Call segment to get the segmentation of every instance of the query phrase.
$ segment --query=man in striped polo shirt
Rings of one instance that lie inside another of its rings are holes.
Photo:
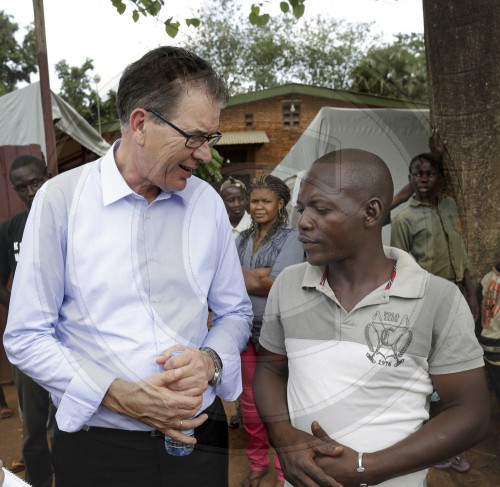
[[[299,236],[307,256],[307,262],[286,268],[276,280],[269,296],[261,338],[260,362],[254,380],[254,396],[273,445],[277,449],[287,481],[295,487],[315,485],[344,486],[420,487],[425,485],[427,467],[466,449],[483,439],[487,432],[489,413],[488,391],[484,375],[482,352],[475,337],[473,319],[465,299],[455,285],[423,270],[405,251],[382,246],[381,229],[393,196],[393,185],[389,170],[380,158],[366,151],[347,149],[326,154],[313,164],[301,187],[297,203]],[[443,402],[443,412],[428,421],[429,396],[435,388]]]

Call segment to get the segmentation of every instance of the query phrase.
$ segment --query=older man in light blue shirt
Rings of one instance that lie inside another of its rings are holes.
[[[211,160],[210,146],[221,137],[217,132],[220,110],[228,97],[219,79],[203,60],[184,50],[165,47],[152,51],[126,69],[117,94],[123,136],[103,158],[52,179],[40,189],[27,224],[13,289],[8,324],[4,341],[10,360],[49,391],[58,410],[56,417],[61,434],[59,449],[56,437],[54,470],[60,485],[163,485],[192,485],[191,475],[214,477],[217,486],[225,484],[218,473],[210,471],[212,461],[187,464],[178,472],[171,458],[153,459],[151,465],[134,465],[134,459],[150,446],[150,438],[160,432],[189,443],[197,441],[182,435],[183,429],[206,427],[207,413],[216,397],[233,401],[241,391],[240,352],[248,341],[252,316],[225,207],[215,190],[191,174],[198,164]],[[130,444],[138,450],[130,459],[117,451],[105,460],[112,479],[103,479],[97,464],[106,451],[98,451],[101,438],[90,444],[91,434],[103,435],[116,447],[130,438],[116,434],[146,432],[141,448],[130,439]],[[90,476],[76,468],[84,451]],[[179,90],[167,98],[165,85],[169,82]],[[172,347],[185,349],[185,353],[171,358]],[[211,328],[207,327],[209,308],[213,313]],[[160,469],[159,478],[147,476],[155,469]],[[148,90],[156,90],[156,103]],[[133,89],[142,82],[140,94]]]

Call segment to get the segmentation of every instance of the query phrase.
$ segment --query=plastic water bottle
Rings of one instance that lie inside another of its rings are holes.
[[[194,445],[185,443],[174,439],[167,435],[165,435],[165,448],[168,454],[175,456],[185,456],[191,454],[194,450]],[[187,430],[182,431],[185,435],[194,437],[194,429],[192,428]],[[171,353],[171,356],[175,356],[183,352],[185,350],[176,350]]]
[[[194,445],[175,440],[169,436],[165,434],[165,448],[168,454],[175,456],[185,456],[191,454],[194,450]],[[188,436],[194,436],[194,429],[184,430],[183,433]]]

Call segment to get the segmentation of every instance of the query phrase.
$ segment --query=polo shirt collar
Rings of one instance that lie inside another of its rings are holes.
[[[395,296],[405,298],[419,298],[423,297],[429,274],[424,269],[419,266],[411,255],[403,250],[388,246],[384,246],[384,251],[387,257],[397,260],[396,267],[396,277],[392,285],[388,291],[389,296]]]
[[[425,288],[428,278],[428,272],[421,268],[415,261],[411,255],[406,252],[396,248],[384,246],[384,251],[387,257],[396,260],[396,277],[390,289],[383,291],[389,296],[396,296],[406,298],[416,298],[423,297]],[[329,287],[327,283],[322,281],[326,270],[326,266],[313,266],[307,263],[303,279],[301,284],[302,288],[324,289],[325,285]]]
[[[115,151],[119,146],[121,140],[117,140],[103,157],[100,162],[101,170],[101,180],[103,200],[104,207],[130,195],[137,195],[126,182],[118,169],[114,155]],[[165,199],[169,199],[173,195],[177,195],[186,200],[187,194],[183,194],[184,190],[169,192],[161,191],[155,200],[156,201]]]
[[[307,262],[306,268],[302,282],[302,288],[315,288],[319,286],[323,285],[323,277],[326,270],[326,266],[314,266],[308,263]]]

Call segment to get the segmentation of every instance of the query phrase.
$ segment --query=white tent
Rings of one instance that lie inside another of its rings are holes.
[[[396,192],[408,182],[408,164],[413,156],[422,152],[428,152],[429,126],[429,110],[393,109],[348,109],[324,107],[319,112],[283,160],[277,165],[272,174],[288,182],[293,192],[291,205],[295,204],[300,178],[309,167],[313,161],[330,151],[348,148],[355,148],[369,151],[379,156],[387,163],[392,175]],[[384,243],[388,245],[390,238],[390,226],[385,226],[383,232]],[[292,223],[296,222],[296,216],[292,212]],[[401,207],[393,211],[393,215],[400,211]]]
[[[47,160],[40,89],[39,82],[35,82],[23,88],[19,89],[0,97],[0,146],[9,145],[20,145],[39,144]],[[86,148],[98,155],[104,155],[110,146],[89,123],[71,106],[56,94],[51,93],[52,111],[52,118],[56,127]]]

